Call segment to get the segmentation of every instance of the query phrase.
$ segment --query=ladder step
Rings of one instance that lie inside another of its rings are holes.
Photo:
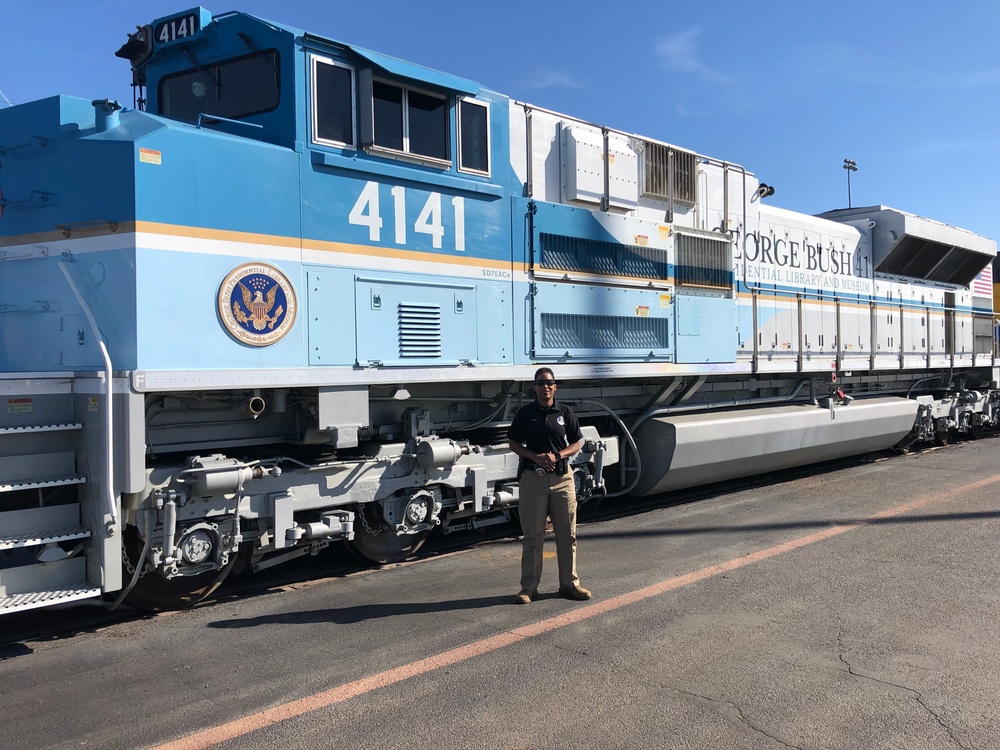
[[[30,489],[82,483],[78,471],[75,452],[71,450],[59,450],[52,452],[45,452],[40,449],[30,453],[20,454],[4,451],[0,456],[0,492],[21,489]],[[39,437],[38,440],[48,440],[48,437]]]
[[[39,531],[34,532],[0,536],[0,550],[5,550],[23,547],[38,546],[48,544],[90,537],[90,531],[82,527],[78,526],[69,528]]]
[[[66,477],[58,477],[50,479],[6,484],[0,484],[0,493],[42,488],[81,484],[86,484],[86,477],[77,475]]]
[[[101,588],[93,587],[85,582],[76,583],[49,589],[0,596],[0,614],[6,614],[64,603],[97,597],[101,595]]]
[[[0,428],[0,435],[26,434],[33,433],[51,432],[79,430],[83,427],[82,423],[66,423],[64,424],[58,424],[29,426]]]

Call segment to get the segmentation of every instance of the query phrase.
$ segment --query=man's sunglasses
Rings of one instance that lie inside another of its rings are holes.
[[[534,384],[540,387],[553,387],[557,384],[555,380],[536,380]]]

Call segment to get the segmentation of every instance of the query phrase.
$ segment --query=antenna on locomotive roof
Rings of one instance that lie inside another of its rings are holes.
[[[4,91],[0,90],[0,96],[6,103],[8,107],[14,107],[13,103],[9,100],[3,92]]]

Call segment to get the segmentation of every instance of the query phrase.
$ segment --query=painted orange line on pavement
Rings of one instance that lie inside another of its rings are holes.
[[[275,724],[400,682],[507,646],[676,589],[807,546],[879,520],[902,514],[933,503],[947,501],[959,495],[1000,481],[1000,473],[953,489],[894,507],[861,520],[836,526],[661,582],[527,625],[324,691],[188,735],[177,740],[157,746],[152,750],[200,750]]]

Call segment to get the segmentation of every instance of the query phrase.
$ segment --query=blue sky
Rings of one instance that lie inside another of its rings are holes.
[[[1000,1],[960,0],[950,3],[915,0],[768,1],[555,2],[511,0],[502,3],[372,0],[348,4],[331,0],[227,0],[206,6],[214,12],[241,10],[468,78],[516,98],[605,125],[653,137],[744,166],[777,189],[770,203],[811,214],[847,205],[846,157],[859,165],[851,180],[853,205],[885,204],[1000,239]],[[91,99],[108,97],[132,105],[128,64],[112,55],[136,26],[191,6],[166,0],[0,0],[0,107],[61,93]]]

